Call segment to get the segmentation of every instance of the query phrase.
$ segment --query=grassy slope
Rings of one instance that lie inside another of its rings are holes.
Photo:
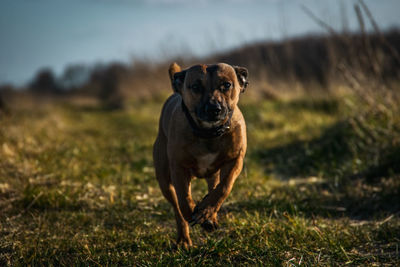
[[[0,120],[0,265],[6,264],[17,265],[50,263],[56,265],[166,265],[224,265],[229,264],[292,265],[390,264],[399,263],[400,222],[399,217],[399,175],[391,172],[384,178],[369,184],[360,178],[344,179],[363,170],[363,159],[350,148],[362,146],[347,142],[346,131],[341,131],[341,109],[334,100],[315,104],[303,100],[291,102],[244,102],[242,106],[248,124],[249,148],[244,170],[220,213],[221,228],[212,234],[206,234],[197,226],[191,231],[195,247],[189,251],[172,251],[175,234],[175,223],[172,210],[161,195],[154,177],[151,154],[152,146],[156,133],[161,102],[134,103],[131,110],[110,112],[93,109],[84,109],[66,105],[46,106],[38,110],[20,110],[11,117]],[[206,190],[205,181],[198,180],[193,183],[194,198],[199,201]]]

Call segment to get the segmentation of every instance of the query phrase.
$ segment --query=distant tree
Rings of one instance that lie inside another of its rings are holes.
[[[128,71],[126,65],[115,63],[104,69],[93,73],[92,80],[98,80],[100,87],[99,94],[99,98],[105,107],[111,109],[118,109],[123,108],[125,103],[124,100],[125,99],[123,93],[121,89],[121,81]]]
[[[6,111],[6,106],[2,96],[1,91],[0,92],[0,112],[4,111],[5,109]]]
[[[29,88],[32,92],[40,94],[56,94],[61,92],[60,88],[57,83],[56,79],[51,69],[44,68],[46,69],[41,69],[36,75],[31,83],[30,82]]]
[[[65,68],[63,75],[60,82],[62,87],[65,89],[76,89],[82,87],[89,77],[89,68],[86,66],[81,64],[77,64],[75,65],[70,65]]]
[[[9,106],[6,103],[7,96],[8,96],[12,93],[13,89],[14,88],[10,85],[4,85],[0,86],[0,114],[3,113],[3,114],[6,113],[6,114],[10,112]]]

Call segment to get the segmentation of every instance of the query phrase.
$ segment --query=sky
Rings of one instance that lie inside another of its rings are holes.
[[[343,28],[343,17],[347,18],[349,30],[356,30],[358,26],[353,7],[355,0],[171,0],[0,0],[0,84],[8,83],[22,85],[30,81],[38,70],[45,67],[53,69],[59,76],[66,66],[73,64],[85,64],[90,65],[115,61],[130,63],[137,59],[160,61],[180,55],[205,55],[241,46],[255,41],[268,40],[278,40],[309,33],[318,33],[325,32],[301,9],[302,4],[334,28],[339,29]],[[381,29],[400,27],[400,0],[364,0],[372,12]]]

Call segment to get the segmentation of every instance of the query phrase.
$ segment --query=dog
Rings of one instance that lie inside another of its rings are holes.
[[[206,231],[214,231],[218,226],[217,213],[224,201],[230,193],[236,179],[241,172],[247,147],[246,126],[244,118],[240,110],[237,106],[240,94],[244,92],[248,84],[248,70],[243,67],[233,66],[223,63],[211,65],[197,64],[183,71],[177,63],[172,63],[169,68],[169,74],[174,92],[166,101],[163,106],[159,123],[159,130],[153,149],[153,155],[156,177],[163,195],[173,205],[177,226],[177,247],[190,248],[192,243],[189,233],[189,225],[200,224]],[[191,181],[194,177],[206,179],[208,186],[208,194],[196,205],[191,196]]]

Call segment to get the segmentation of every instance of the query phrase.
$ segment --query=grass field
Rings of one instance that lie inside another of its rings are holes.
[[[0,119],[0,265],[106,266],[111,265],[142,266],[186,265],[193,266],[219,266],[234,265],[287,266],[400,265],[400,175],[398,169],[400,147],[399,128],[386,128],[388,119],[397,121],[389,125],[399,125],[397,117],[352,117],[351,97],[346,99],[332,97],[312,100],[307,96],[291,100],[257,100],[243,99],[241,107],[247,121],[249,146],[244,169],[219,214],[220,228],[211,234],[204,233],[198,225],[191,229],[194,247],[188,251],[172,249],[176,233],[174,215],[171,207],[162,196],[155,178],[151,154],[162,101],[132,102],[126,110],[107,111],[94,107],[82,107],[66,103],[38,104],[34,109],[21,107],[11,114]],[[194,197],[198,202],[206,192],[205,180],[196,180],[193,184]]]

